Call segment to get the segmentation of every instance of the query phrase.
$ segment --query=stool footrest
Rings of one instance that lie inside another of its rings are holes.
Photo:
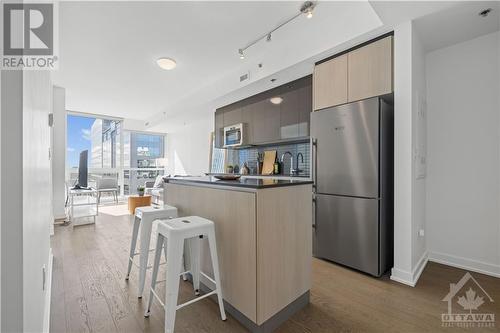
[[[155,282],[156,284],[166,282],[166,279],[161,279],[163,280],[158,280]],[[189,274],[187,273],[191,274],[191,271],[186,271],[182,273],[181,272],[179,276],[183,276],[185,274]]]
[[[129,261],[131,261],[134,266],[138,268],[140,268],[140,265],[135,262],[132,257],[129,257]],[[163,263],[159,263],[159,266],[165,265],[167,263],[165,262],[161,262]],[[150,265],[146,267],[146,269],[150,269],[154,266]]]
[[[128,258],[132,258],[138,255],[140,255],[140,252],[136,252],[132,255],[133,256]],[[157,249],[149,249],[148,252],[153,252]]]
[[[210,296],[217,293],[217,289],[214,290],[208,293],[187,302],[183,303],[179,305],[178,304],[176,309],[178,310],[186,306],[194,303]]]
[[[186,306],[190,305],[194,303],[217,293],[217,289],[214,290],[208,293],[187,302],[177,305],[176,310],[178,310]],[[157,293],[152,289],[151,290],[151,291],[156,300],[158,301],[163,308],[165,308],[165,304],[162,301]]]
[[[200,274],[211,282],[215,285],[216,285],[216,281],[210,277],[205,274],[206,273],[200,272]]]
[[[155,298],[161,305],[164,309],[165,308],[165,304],[162,301],[157,293],[152,289],[151,290],[150,288],[151,292]]]

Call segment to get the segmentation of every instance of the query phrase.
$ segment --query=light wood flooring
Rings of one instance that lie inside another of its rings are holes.
[[[132,217],[127,214],[126,205],[102,207],[96,225],[76,226],[56,226],[52,242],[54,256],[50,332],[163,332],[164,313],[158,304],[154,305],[149,320],[143,316],[147,295],[142,299],[137,299],[137,268],[133,267],[130,281],[124,281],[132,227]],[[500,279],[475,273],[471,273],[496,303],[485,302],[480,308],[482,313],[494,312],[497,321],[495,328],[450,328],[441,326],[441,313],[447,312],[447,303],[442,301],[448,292],[450,283],[457,283],[466,271],[433,263],[428,263],[416,287],[412,288],[392,281],[387,276],[377,279],[325,261],[313,259],[313,281],[310,304],[287,321],[276,331],[281,333],[318,332],[455,332],[500,331]],[[246,332],[245,328],[229,315],[226,323],[220,320],[217,306],[213,301],[206,299],[178,311],[175,328],[178,333],[197,332]],[[179,303],[193,298],[190,283],[181,281]],[[165,292],[160,285],[160,296]]]

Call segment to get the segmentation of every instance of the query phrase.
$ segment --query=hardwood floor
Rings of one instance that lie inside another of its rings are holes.
[[[164,313],[158,304],[154,304],[150,318],[146,319],[143,315],[147,297],[147,292],[142,300],[137,298],[137,268],[133,267],[130,281],[124,281],[132,227],[132,219],[125,206],[101,208],[95,225],[79,226],[56,226],[52,242],[54,256],[50,332],[163,332]],[[442,301],[449,291],[450,283],[457,283],[466,271],[429,262],[415,289],[392,281],[386,276],[376,279],[340,266],[313,259],[313,286],[311,292],[311,303],[285,323],[278,329],[278,333],[327,332],[441,332],[500,331],[500,279],[475,273],[471,274],[497,304],[484,299],[485,303],[480,307],[481,313],[494,313],[497,320],[495,328],[450,328],[441,326],[441,313],[447,313],[447,303]],[[226,322],[220,320],[217,305],[210,300],[202,300],[177,312],[176,332],[247,332],[231,315]],[[179,303],[194,297],[189,283],[181,281]],[[160,295],[164,294],[163,285],[159,286]],[[146,286],[151,282],[147,279]]]

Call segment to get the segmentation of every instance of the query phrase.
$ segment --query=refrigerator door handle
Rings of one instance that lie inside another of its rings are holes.
[[[316,205],[316,198],[314,192],[312,195],[312,210],[313,208],[312,215],[312,227],[314,230],[315,231],[317,230],[316,219],[317,212]]]
[[[316,193],[317,191],[317,139],[312,137],[311,141],[312,153],[312,174],[313,186],[312,184],[313,192]]]

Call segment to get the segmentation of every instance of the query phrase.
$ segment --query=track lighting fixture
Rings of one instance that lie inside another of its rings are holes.
[[[259,37],[242,48],[238,49],[238,54],[239,52],[240,59],[245,59],[244,52],[250,47],[257,43],[261,40],[266,39],[267,42],[270,42],[272,38],[272,33],[303,14],[309,19],[313,17],[313,11],[316,7],[316,3],[312,1],[305,1],[301,6],[298,13],[294,15],[294,16],[283,22],[270,31],[263,35]]]

